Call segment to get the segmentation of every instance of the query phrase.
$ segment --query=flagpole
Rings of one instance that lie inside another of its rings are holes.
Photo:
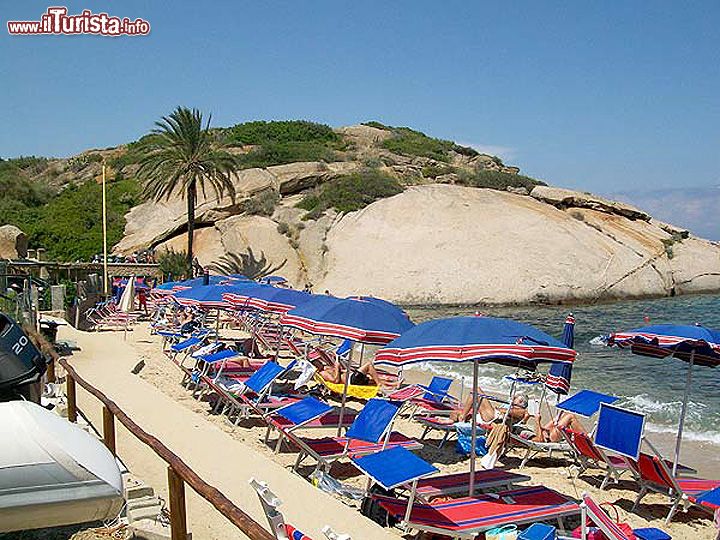
[[[103,236],[103,291],[106,299],[108,295],[108,276],[107,253],[107,214],[106,191],[106,168],[103,161],[102,170],[102,214]]]

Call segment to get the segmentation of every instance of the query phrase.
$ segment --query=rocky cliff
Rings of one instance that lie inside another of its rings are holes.
[[[244,170],[235,177],[236,200],[202,199],[198,205],[197,255],[201,264],[236,270],[250,252],[253,265],[283,274],[298,288],[310,283],[315,291],[329,291],[337,295],[369,294],[408,304],[571,302],[720,291],[720,246],[658,221],[635,207],[583,193],[542,185],[493,189],[456,185],[463,168],[486,167],[515,175],[518,171],[486,156],[452,155],[453,168],[431,177],[422,173],[447,165],[428,158],[401,156],[377,146],[388,135],[386,131],[367,126],[356,126],[339,130],[359,148],[366,150],[361,159],[331,163],[307,162]],[[329,209],[317,219],[303,220],[307,213],[296,206],[308,190],[367,166],[369,151],[382,169],[403,180],[403,193],[377,201],[360,210],[342,214]],[[114,251],[127,253],[148,247],[182,250],[186,243],[184,203],[179,199],[158,203],[147,202],[130,210],[124,237]],[[274,193],[277,203],[271,215],[248,215],[246,201],[265,193]]]

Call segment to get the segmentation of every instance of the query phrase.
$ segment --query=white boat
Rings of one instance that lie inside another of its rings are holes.
[[[68,525],[115,518],[123,508],[123,497],[121,473],[114,457],[101,442],[77,426],[36,404],[25,401],[0,402],[0,532],[6,532]]]

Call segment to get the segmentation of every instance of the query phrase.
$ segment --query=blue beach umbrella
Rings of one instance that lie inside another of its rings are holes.
[[[659,358],[677,358],[688,363],[687,377],[678,429],[673,467],[673,474],[677,473],[688,401],[692,383],[693,366],[697,364],[709,367],[720,367],[720,331],[708,328],[701,325],[682,325],[662,324],[638,328],[624,332],[611,333],[606,339],[608,346],[617,346],[621,348],[628,348],[635,354]]]
[[[176,292],[174,296],[175,300],[182,305],[189,306],[198,306],[206,308],[212,308],[227,309],[233,306],[222,298],[224,294],[231,293],[241,288],[233,285],[202,285]]]
[[[377,352],[374,364],[402,367],[413,363],[431,361],[458,362],[473,362],[473,390],[472,435],[470,461],[470,495],[474,491],[477,427],[478,399],[478,368],[480,363],[494,363],[533,370],[541,362],[556,362],[573,363],[576,353],[560,341],[530,325],[506,319],[476,316],[472,317],[457,317],[432,320],[415,326]]]
[[[314,334],[343,338],[362,343],[379,345],[386,344],[414,326],[402,310],[390,304],[386,305],[365,300],[350,298],[343,299],[322,295],[315,295],[312,300],[290,311],[280,319],[281,324],[299,329]]]
[[[281,317],[281,325],[293,327],[310,333],[347,339],[365,344],[386,344],[414,326],[404,313],[394,306],[352,298],[341,299],[325,295],[315,295],[312,300],[290,311]],[[342,426],[350,372],[350,354],[347,358],[347,369],[338,426],[338,435]]]
[[[293,309],[310,301],[314,297],[309,293],[292,289],[275,287],[256,283],[250,283],[229,293],[225,296],[225,300],[237,308],[250,308],[257,309],[273,313],[284,313]]]

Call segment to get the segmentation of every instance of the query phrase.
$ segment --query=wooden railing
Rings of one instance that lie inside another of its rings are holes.
[[[172,540],[187,540],[187,530],[185,492],[186,483],[199,495],[211,504],[234,525],[247,536],[255,540],[275,540],[274,536],[245,513],[216,488],[203,480],[184,462],[158,439],[145,431],[102,392],[83,379],[65,359],[61,358],[59,362],[66,372],[66,389],[68,404],[68,420],[76,423],[78,411],[77,404],[76,383],[99,400],[103,405],[103,439],[107,448],[116,456],[115,431],[115,417],[119,420],[135,437],[149,447],[168,464],[169,505]]]

